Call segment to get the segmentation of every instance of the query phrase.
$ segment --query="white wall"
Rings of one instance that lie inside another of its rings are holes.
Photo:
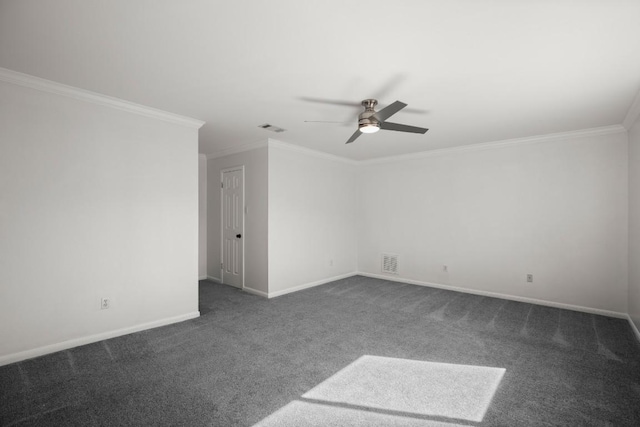
[[[208,238],[207,251],[208,265],[207,269],[209,278],[220,281],[221,243],[221,196],[220,191],[221,171],[228,168],[245,165],[245,204],[248,208],[248,212],[245,217],[245,228],[243,237],[245,248],[244,266],[245,270],[245,287],[265,295],[268,291],[267,237],[268,233],[267,213],[268,197],[268,152],[265,142],[264,147],[222,157],[209,159],[207,173],[208,189],[207,193],[208,203]]]
[[[198,316],[197,262],[198,256],[198,174],[197,129],[151,117],[156,113],[142,115],[65,96],[0,81],[0,364],[6,363],[137,330]],[[111,309],[100,310],[100,297],[111,298]]]
[[[354,165],[343,160],[303,150],[297,150],[276,141],[269,142],[269,295],[274,296],[346,275],[355,274],[357,267],[356,226],[356,175]]]
[[[480,150],[467,150],[431,155],[415,159],[359,166],[358,240],[359,270],[372,275],[380,274],[380,253],[385,252],[399,254],[400,278],[467,289],[622,313],[627,310],[627,138],[624,130],[614,133]],[[534,274],[534,283],[526,284],[527,273]],[[450,268],[447,274],[441,267],[446,264]]]
[[[629,279],[628,302],[628,312],[637,330],[640,330],[640,119],[635,124],[629,131]]]
[[[203,280],[207,278],[207,198],[207,159],[204,154],[200,154],[198,160],[198,169],[199,173],[198,188],[199,194],[198,198],[199,212],[199,264],[198,275],[200,280]]]

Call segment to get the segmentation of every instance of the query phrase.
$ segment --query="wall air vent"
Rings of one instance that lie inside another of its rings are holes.
[[[384,252],[381,256],[381,269],[382,273],[393,274],[398,274],[398,255],[392,254],[384,254]]]
[[[271,131],[278,133],[284,132],[285,130],[285,129],[277,127],[267,123],[263,124],[258,126],[258,127]]]

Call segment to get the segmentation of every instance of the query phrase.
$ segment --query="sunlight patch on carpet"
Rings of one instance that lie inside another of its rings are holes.
[[[325,405],[300,401],[293,401],[252,427],[317,427],[338,426],[361,427],[383,426],[388,427],[468,427],[467,425],[455,424],[447,422],[435,421],[395,415]]]
[[[499,368],[441,363],[365,355],[355,361],[303,395],[299,401],[292,402],[259,423],[255,427],[265,427],[275,425],[392,425],[458,426],[457,422],[482,422],[505,372],[504,368]],[[347,417],[341,421],[337,420],[337,416]]]

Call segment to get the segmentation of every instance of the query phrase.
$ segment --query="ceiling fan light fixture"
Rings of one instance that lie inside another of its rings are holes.
[[[359,126],[359,130],[363,133],[374,133],[379,131],[380,129],[381,128],[377,125],[373,124],[365,124]]]

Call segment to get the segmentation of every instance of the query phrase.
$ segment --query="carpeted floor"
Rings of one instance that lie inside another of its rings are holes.
[[[284,426],[324,425],[466,426],[640,426],[640,346],[625,320],[355,276],[270,300],[207,281],[200,283],[201,318],[92,344],[11,365],[0,367],[0,426]]]

